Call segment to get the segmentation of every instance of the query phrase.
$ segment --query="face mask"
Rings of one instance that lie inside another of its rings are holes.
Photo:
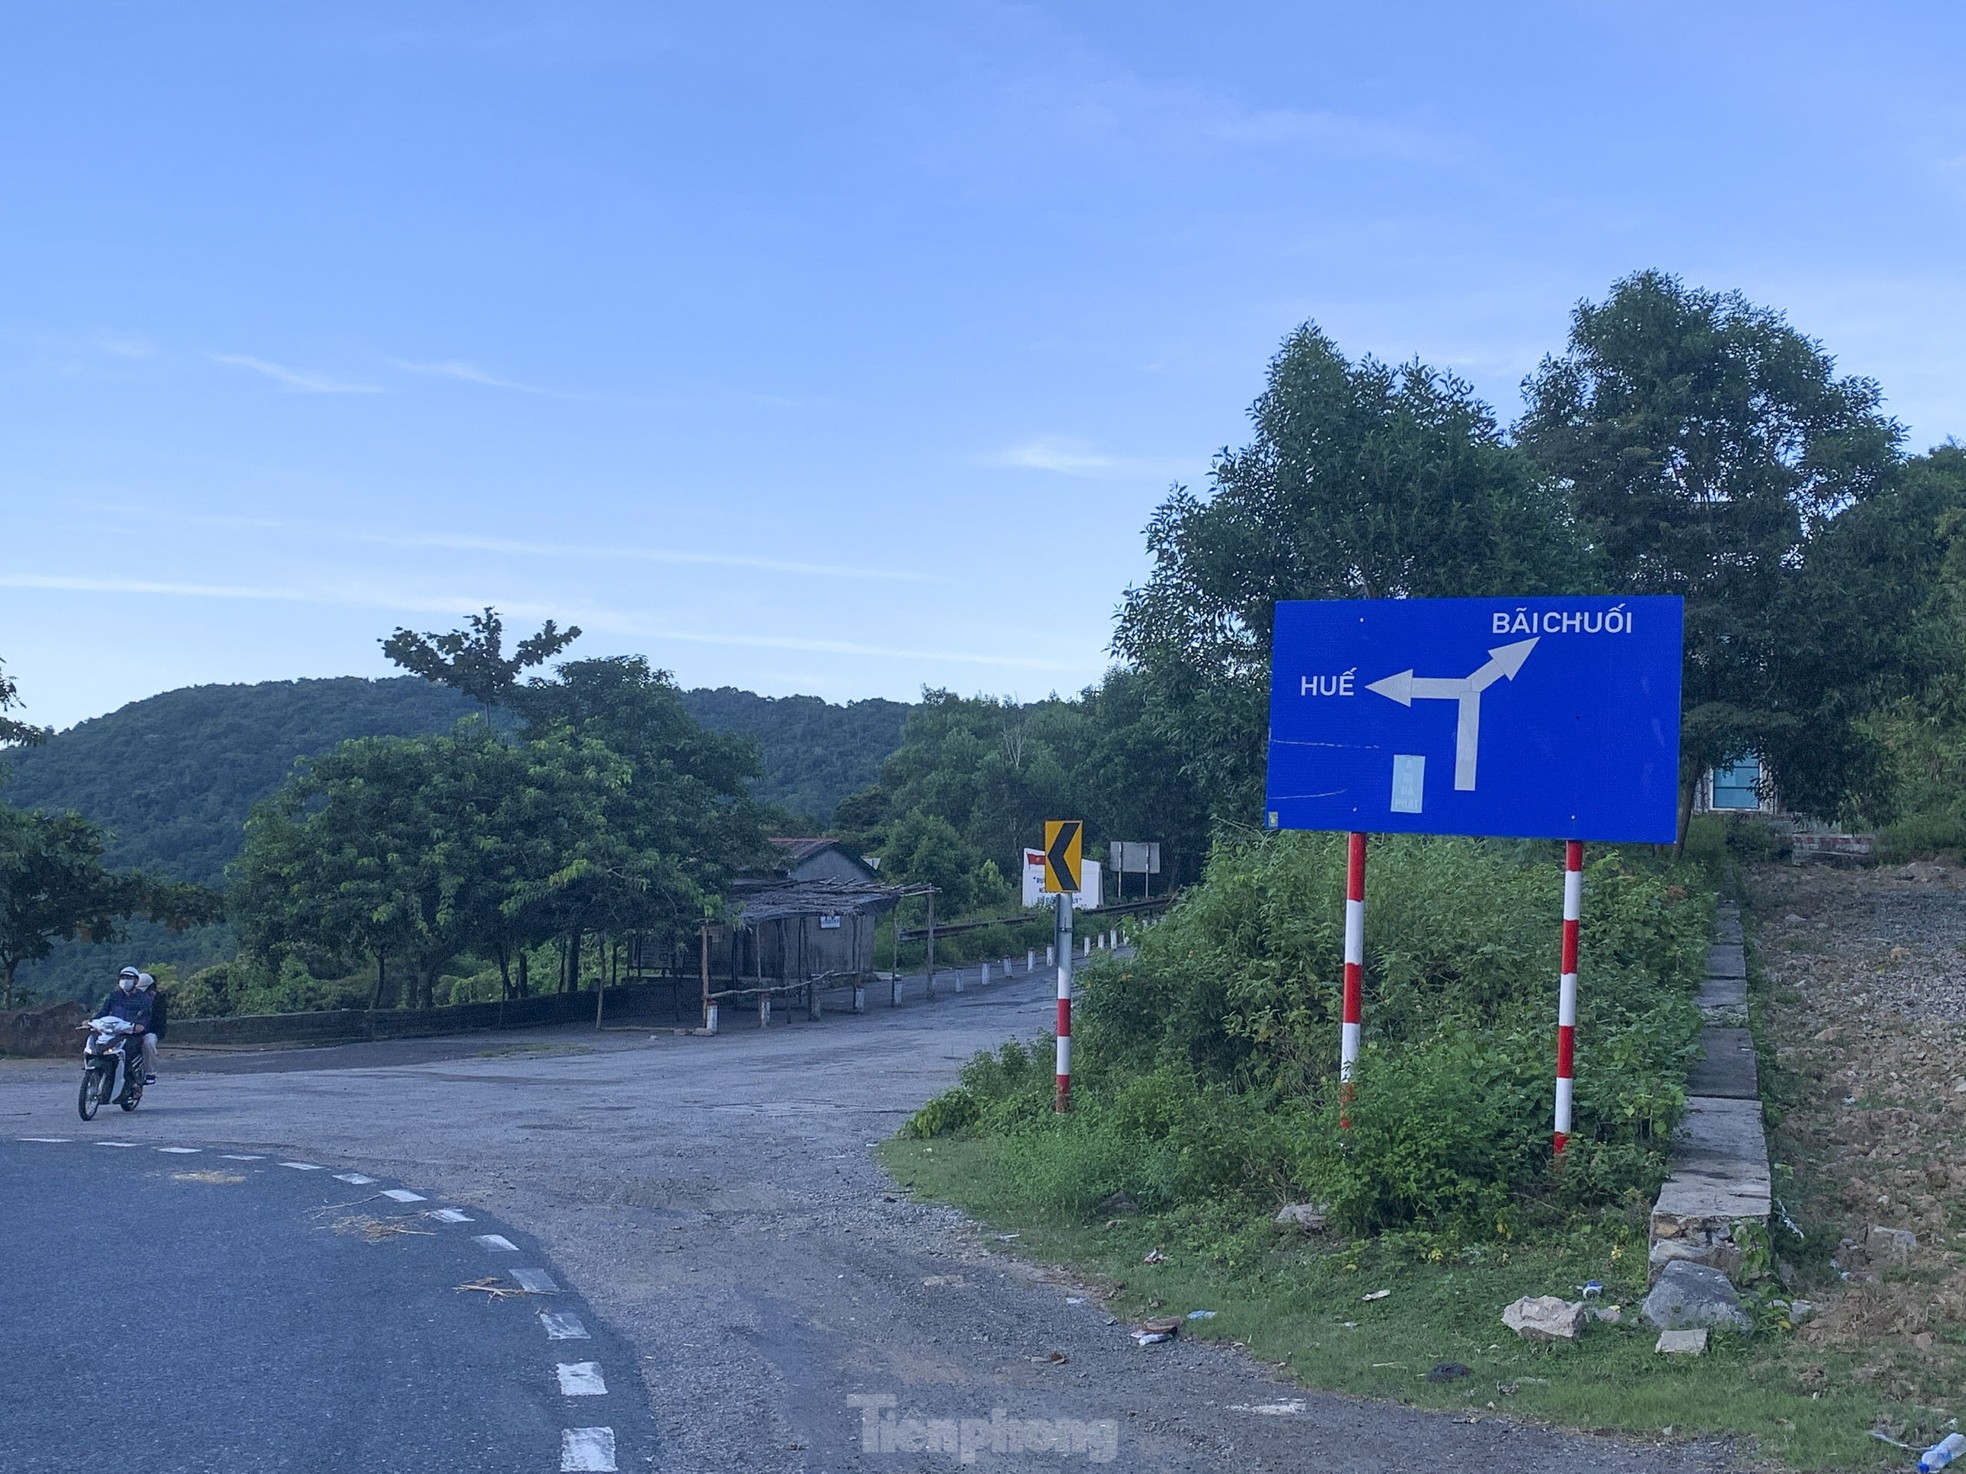
[[[126,978],[119,979],[119,988],[126,993],[133,991],[135,984],[135,980]]]

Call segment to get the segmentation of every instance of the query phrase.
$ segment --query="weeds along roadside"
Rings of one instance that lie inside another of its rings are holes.
[[[1366,1042],[1343,1132],[1336,1074],[1344,856],[1338,837],[1284,834],[1220,847],[1203,882],[1163,921],[1144,932],[1133,958],[1096,961],[1079,975],[1073,1113],[1054,1116],[1048,1050],[1014,1045],[972,1062],[957,1087],[929,1104],[908,1128],[919,1137],[956,1133],[996,1143],[1021,1210],[1057,1223],[1082,1220],[1117,1193],[1149,1212],[1268,1219],[1283,1202],[1315,1200],[1342,1232],[1424,1231],[1474,1243],[1514,1233],[1525,1218],[1648,1201],[1659,1184],[1700,1022],[1695,1000],[1712,919],[1712,898],[1694,871],[1669,872],[1621,851],[1605,851],[1587,869],[1575,1130],[1563,1173],[1548,1171],[1561,872],[1541,847],[1415,837],[1375,839],[1368,889]]]

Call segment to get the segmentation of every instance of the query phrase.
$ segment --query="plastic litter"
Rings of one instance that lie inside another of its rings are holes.
[[[1579,1287],[1580,1298],[1585,1300],[1602,1297],[1604,1287],[1600,1281],[1592,1280]]]
[[[1388,1289],[1379,1289],[1365,1294],[1361,1297],[1363,1302],[1374,1302],[1389,1297],[1392,1292]]]
[[[1186,1318],[1190,1320],[1203,1320],[1215,1318],[1218,1312],[1207,1309],[1197,1309],[1188,1313]]]
[[[1932,1474],[1951,1465],[1966,1452],[1966,1434],[1953,1433],[1921,1453],[1917,1467],[1921,1474]]]
[[[1146,1346],[1175,1340],[1174,1333],[1157,1331],[1137,1331],[1133,1333],[1133,1338],[1139,1346]]]

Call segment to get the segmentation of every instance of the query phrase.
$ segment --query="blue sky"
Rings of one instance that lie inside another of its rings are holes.
[[[1291,326],[1315,318],[1349,351],[1454,368],[1512,419],[1522,376],[1561,342],[1570,306],[1651,265],[1782,308],[1851,370],[1879,378],[1915,449],[1966,430],[1966,96],[1957,85],[1966,11],[1951,5],[889,3],[330,4],[8,6],[0,19],[0,653],[38,721],[62,726],[182,683],[387,671],[375,642],[397,624],[446,629],[491,602],[516,626],[550,615],[588,629],[575,653],[644,652],[688,684],[910,698],[925,684],[1035,697],[1097,678],[1119,592],[1146,569],[1140,530],[1172,481],[1203,485],[1212,453],[1241,439],[1266,360]]]

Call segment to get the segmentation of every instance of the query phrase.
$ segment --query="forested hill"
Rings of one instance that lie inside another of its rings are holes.
[[[0,760],[13,768],[13,780],[0,786],[0,798],[18,807],[74,809],[113,832],[110,860],[117,865],[158,865],[180,878],[215,883],[241,843],[243,822],[252,804],[276,789],[298,757],[323,753],[348,738],[371,735],[415,735],[446,730],[474,704],[452,691],[409,676],[378,680],[341,678],[182,688],[137,702],[57,734],[44,747],[15,751]],[[873,782],[881,761],[898,747],[907,704],[877,699],[836,706],[810,696],[769,698],[728,687],[685,692],[684,704],[705,726],[754,734],[762,741],[765,772],[756,789],[758,798],[825,821],[840,798]]]
[[[760,800],[827,823],[839,800],[874,783],[883,761],[901,746],[903,724],[912,708],[909,704],[874,697],[837,706],[813,696],[764,697],[735,687],[691,689],[683,693],[683,705],[703,727],[753,734],[762,744],[764,772],[754,791]]]

